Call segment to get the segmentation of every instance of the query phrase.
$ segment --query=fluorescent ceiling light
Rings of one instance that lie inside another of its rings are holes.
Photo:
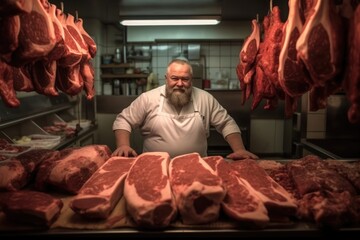
[[[150,26],[179,25],[215,25],[221,22],[217,19],[155,19],[149,20],[151,19],[147,19],[145,20],[122,20],[120,23],[125,26]]]

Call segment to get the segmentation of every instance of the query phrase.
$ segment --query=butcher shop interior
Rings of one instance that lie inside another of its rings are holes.
[[[27,237],[159,238],[176,237],[237,238],[290,237],[326,239],[330,236],[348,237],[360,232],[360,0],[354,0],[128,0],[3,0],[0,4],[0,177],[0,235]],[[177,58],[186,58],[192,68],[192,86],[204,90],[216,99],[239,126],[244,147],[260,158],[235,160],[226,158],[233,150],[216,127],[210,127],[207,142],[207,156],[191,153],[172,157],[166,152],[143,152],[144,137],[138,128],[131,129],[130,144],[139,156],[112,156],[116,148],[116,139],[112,126],[118,114],[142,94],[166,84],[167,63]],[[133,26],[134,21],[153,21]],[[188,22],[171,24],[180,19]],[[163,24],[154,25],[154,20]]]

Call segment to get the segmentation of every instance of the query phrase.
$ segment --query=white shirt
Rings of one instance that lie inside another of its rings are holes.
[[[206,137],[209,137],[210,131],[210,126],[213,126],[218,132],[222,134],[224,138],[231,133],[240,133],[240,130],[235,121],[211,94],[199,88],[193,87],[192,90],[191,102],[182,108],[182,109],[179,115],[174,106],[169,103],[168,99],[165,98],[165,85],[164,85],[143,93],[138,97],[126,108],[122,112],[118,114],[113,124],[113,130],[122,129],[131,132],[133,128],[141,128],[141,134],[145,137],[151,134],[156,134],[157,128],[153,129],[153,121],[158,115],[161,99],[164,98],[162,109],[162,111],[172,115],[178,115],[179,117],[194,113],[194,107],[195,105],[203,120],[204,130],[205,128]],[[190,133],[194,135],[198,133]]]

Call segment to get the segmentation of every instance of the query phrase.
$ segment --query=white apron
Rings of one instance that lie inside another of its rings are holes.
[[[203,122],[203,118],[199,112],[197,107],[193,100],[194,113],[179,116],[167,113],[163,111],[165,97],[161,97],[160,100],[159,109],[157,115],[154,117],[150,132],[150,134],[144,137],[143,152],[156,151],[164,151],[169,153],[171,157],[193,152],[197,152],[202,156],[207,156],[207,140],[205,126]]]

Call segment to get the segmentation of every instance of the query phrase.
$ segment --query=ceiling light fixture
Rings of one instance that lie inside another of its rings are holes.
[[[214,18],[205,19],[196,18],[192,19],[191,18],[187,19],[153,19],[133,20],[124,20],[120,21],[121,24],[125,26],[164,26],[183,25],[214,25],[218,24],[221,20]]]

